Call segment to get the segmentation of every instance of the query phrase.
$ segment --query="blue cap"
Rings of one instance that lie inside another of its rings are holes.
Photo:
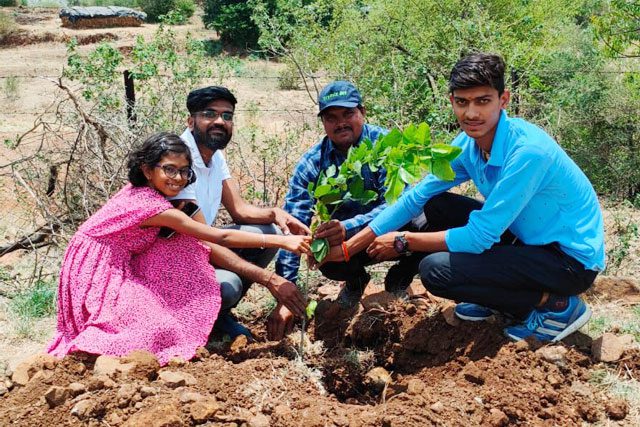
[[[362,99],[360,93],[352,83],[345,81],[334,81],[323,88],[318,97],[319,111],[318,115],[321,115],[324,110],[331,107],[338,107],[353,108],[362,105]]]

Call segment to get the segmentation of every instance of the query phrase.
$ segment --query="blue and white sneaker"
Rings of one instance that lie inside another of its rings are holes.
[[[504,333],[510,338],[517,341],[525,339],[533,335],[540,341],[547,341],[556,342],[561,340],[578,330],[587,323],[591,316],[591,311],[587,305],[577,296],[569,296],[567,308],[561,312],[556,312],[545,310],[533,310],[529,315],[523,324],[513,326],[505,328]]]
[[[493,310],[489,308],[476,304],[470,303],[458,303],[454,310],[455,315],[459,318],[463,320],[472,321],[482,321],[487,319],[495,314],[498,314],[498,311]]]

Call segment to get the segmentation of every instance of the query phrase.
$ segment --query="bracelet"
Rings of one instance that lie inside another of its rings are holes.
[[[343,241],[341,245],[344,258],[345,263],[346,262],[349,262],[350,258],[346,243],[346,242]]]
[[[260,247],[261,250],[265,249],[266,243],[266,239],[264,234],[261,235],[262,239],[262,245]]]

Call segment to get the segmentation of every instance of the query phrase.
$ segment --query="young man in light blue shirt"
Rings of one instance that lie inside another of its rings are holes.
[[[460,302],[455,311],[459,318],[475,321],[487,319],[496,311],[511,314],[525,322],[505,328],[506,335],[516,340],[534,336],[543,341],[558,341],[579,329],[590,319],[591,311],[577,295],[590,287],[599,271],[603,271],[605,260],[603,219],[595,191],[586,176],[551,137],[541,129],[521,119],[509,118],[505,111],[511,94],[504,87],[504,61],[497,55],[477,53],[460,60],[453,68],[450,78],[450,99],[462,132],[451,144],[462,148],[462,154],[451,163],[456,176],[453,182],[441,181],[431,174],[425,178],[394,205],[386,209],[363,230],[347,242],[346,249],[351,255],[365,249],[370,257],[378,260],[394,258],[410,251],[430,253],[420,262],[420,277],[426,288],[434,294]],[[445,192],[450,188],[471,179],[485,199],[484,203]],[[393,232],[424,210],[428,222],[427,228],[420,232]],[[332,247],[329,260],[343,259],[342,247]]]

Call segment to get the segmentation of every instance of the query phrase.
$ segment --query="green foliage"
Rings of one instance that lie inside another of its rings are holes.
[[[616,214],[614,217],[614,229],[611,230],[616,239],[612,247],[608,248],[607,255],[607,274],[615,273],[628,258],[631,247],[634,240],[640,237],[640,233],[638,225],[633,220],[633,218],[624,217],[620,214]]]
[[[308,319],[311,319],[313,317],[318,304],[317,301],[313,300],[311,300],[308,304],[305,310],[306,315]]]
[[[321,222],[327,222],[345,201],[354,201],[364,206],[378,199],[378,194],[374,191],[365,189],[362,173],[362,168],[366,166],[373,172],[382,167],[386,170],[385,188],[385,202],[392,205],[400,196],[406,186],[413,184],[430,172],[440,179],[450,181],[456,178],[450,164],[461,152],[460,148],[445,144],[433,144],[429,126],[424,122],[416,126],[411,124],[402,131],[396,128],[386,135],[379,138],[375,145],[369,140],[364,141],[356,147],[350,147],[346,160],[337,168],[333,165],[321,172],[316,183],[309,182],[308,190],[315,200],[314,210],[315,218],[312,230]],[[329,249],[327,240],[322,239],[312,242],[312,251],[316,260],[321,261],[327,254]]]
[[[207,28],[215,30],[220,36],[221,41],[225,44],[246,49],[252,49],[258,47],[259,30],[251,18],[253,11],[253,7],[251,3],[243,0],[204,0],[204,9],[203,22]]]
[[[370,0],[364,6],[360,0],[320,0],[309,3],[284,0],[277,2],[276,13],[257,8],[253,18],[259,25],[261,46],[298,64],[304,76],[324,74],[353,81],[363,93],[369,117],[374,121],[389,126],[424,121],[430,125],[437,140],[452,138],[458,127],[449,105],[447,83],[451,67],[462,56],[476,50],[501,53],[508,65],[507,79],[514,95],[510,111],[546,128],[572,156],[594,184],[597,191],[632,199],[640,192],[640,82],[637,63],[638,47],[638,2],[623,0],[581,0],[574,2],[563,0],[536,0],[516,2],[501,0],[474,2],[466,0],[439,1],[435,0]],[[628,56],[626,62],[612,61],[611,56]]]
[[[168,14],[173,10],[175,10],[176,2],[175,0],[137,0],[140,7],[147,15],[147,21],[152,22],[159,22],[161,17]]]
[[[168,25],[178,25],[185,24],[194,13],[195,11],[195,3],[191,0],[176,0],[172,10],[163,15],[159,16],[159,21],[160,21]]]
[[[19,81],[18,77],[14,76],[6,76],[4,84],[4,89],[5,97],[10,100],[15,100],[18,98],[19,90]]]
[[[22,319],[35,319],[45,317],[55,313],[56,305],[56,285],[52,282],[41,280],[37,280],[32,287],[16,295],[11,301],[9,305],[12,312]]]
[[[17,0],[0,0],[0,7],[14,7],[18,5],[18,4]]]

